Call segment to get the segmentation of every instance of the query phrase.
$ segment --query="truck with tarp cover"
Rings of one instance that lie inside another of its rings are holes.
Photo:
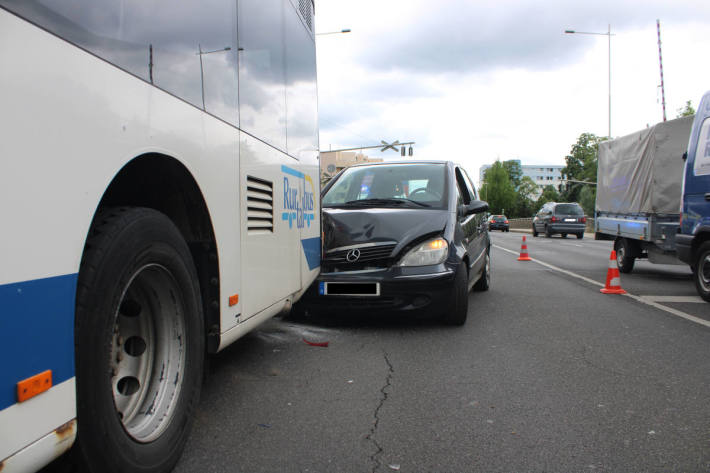
[[[684,163],[683,156],[687,146],[693,120],[692,116],[664,122],[616,139],[600,143],[598,157],[597,190],[595,212],[595,239],[613,240],[620,272],[631,272],[636,258],[647,258],[651,263],[670,264],[683,264],[677,259],[675,238],[680,224],[680,208]]]

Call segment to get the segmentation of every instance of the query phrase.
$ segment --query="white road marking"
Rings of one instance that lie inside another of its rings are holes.
[[[676,309],[659,304],[656,300],[664,296],[639,296],[627,293],[622,295],[628,297],[642,303],[649,305],[666,312],[710,328],[710,321],[705,320],[686,313]],[[605,285],[598,282],[575,273],[558,267],[531,257],[531,261],[551,269],[581,280],[596,286],[603,287]],[[496,245],[492,245],[496,248],[518,256],[518,252]],[[665,301],[668,302],[677,302],[675,301]]]
[[[660,302],[683,303],[707,303],[699,296],[672,296],[650,295],[642,295],[638,297],[645,299],[650,300],[654,302]]]
[[[551,269],[568,275],[582,280],[591,284],[596,285],[600,287],[604,287],[604,285],[596,281],[558,267],[544,262],[534,258],[531,258],[531,261],[535,262],[543,266],[547,267]],[[519,253],[514,251],[501,247],[497,245],[493,245],[494,247],[515,255]]]

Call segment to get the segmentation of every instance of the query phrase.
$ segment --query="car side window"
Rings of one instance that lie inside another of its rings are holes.
[[[458,183],[456,187],[457,206],[457,207],[464,204],[463,198],[459,189]]]
[[[463,204],[469,204],[472,200],[471,195],[468,189],[464,178],[460,168],[457,167],[455,170],[455,174],[457,186],[457,189],[463,200]]]
[[[472,183],[472,182],[466,171],[463,169],[461,169],[466,184],[471,196],[473,200],[478,200],[478,198],[475,187]]]

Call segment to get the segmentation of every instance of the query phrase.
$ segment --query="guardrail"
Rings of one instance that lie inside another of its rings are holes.
[[[532,218],[517,218],[515,219],[509,219],[509,226],[511,229],[528,230],[532,230]],[[585,231],[588,233],[594,233],[595,229],[594,218],[588,217],[587,216],[586,227]]]

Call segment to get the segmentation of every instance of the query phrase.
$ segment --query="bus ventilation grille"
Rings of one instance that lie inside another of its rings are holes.
[[[273,233],[274,226],[273,221],[273,183],[265,180],[250,176],[247,176],[247,224],[248,234],[266,234]]]
[[[313,33],[313,17],[312,0],[299,0],[299,9],[301,14],[307,25],[309,30]]]

